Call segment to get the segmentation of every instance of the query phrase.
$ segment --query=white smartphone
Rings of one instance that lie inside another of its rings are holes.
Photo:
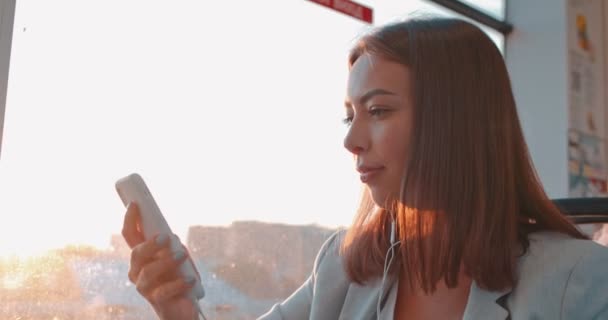
[[[131,202],[135,202],[138,206],[141,218],[141,226],[144,239],[148,240],[159,234],[165,234],[170,235],[171,247],[171,251],[177,251],[182,249],[181,244],[177,238],[172,236],[173,234],[167,222],[151,194],[142,177],[138,173],[134,173],[118,180],[115,185],[117,192],[125,207]],[[180,274],[184,277],[192,277],[198,280],[189,292],[189,296],[195,301],[202,299],[205,294],[201,281],[200,276],[192,260],[188,257],[186,261],[182,263],[179,269]]]

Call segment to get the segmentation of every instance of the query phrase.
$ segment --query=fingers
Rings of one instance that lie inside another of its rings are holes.
[[[200,279],[201,277],[200,273],[197,268],[193,268],[196,273],[198,278]],[[195,264],[190,255],[188,254],[187,258],[190,262],[191,263],[193,264],[191,265],[195,265]],[[184,245],[184,250],[188,250],[185,247]]]
[[[128,245],[132,248],[136,246],[144,241],[144,237],[139,228],[140,218],[139,210],[136,203],[132,202],[127,206],[127,210],[124,217],[123,225],[122,234]]]
[[[153,260],[162,259],[161,253],[164,251],[171,251],[168,249],[170,241],[169,236],[165,234],[161,234],[147,241],[144,241],[134,247],[131,253],[130,268],[128,275],[131,282],[135,283],[138,281],[139,275],[144,267]],[[168,252],[165,256],[169,256]]]
[[[172,281],[178,278],[178,274],[176,271],[179,265],[184,262],[187,256],[185,252],[179,251],[175,253],[164,257],[149,263],[138,273],[136,284],[137,290],[145,297],[151,299],[151,295],[156,292],[159,287],[163,287],[167,281]]]
[[[181,278],[177,278],[158,287],[151,292],[149,297],[149,301],[153,304],[160,305],[164,302],[171,299],[184,294],[189,289],[194,285],[197,280],[193,278],[188,280]]]

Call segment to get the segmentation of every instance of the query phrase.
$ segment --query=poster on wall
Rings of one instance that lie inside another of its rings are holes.
[[[574,197],[608,196],[607,180],[608,176],[606,152],[606,107],[604,91],[605,85],[605,53],[604,40],[605,32],[603,23],[604,5],[602,0],[568,0],[568,35],[569,121],[568,144],[569,174],[569,196]]]

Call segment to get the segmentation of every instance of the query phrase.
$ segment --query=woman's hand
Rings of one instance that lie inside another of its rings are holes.
[[[198,319],[197,311],[192,300],[186,296],[187,290],[191,288],[197,279],[184,279],[178,272],[178,268],[188,257],[188,250],[182,245],[182,250],[173,253],[170,248],[170,235],[162,234],[145,241],[140,227],[140,216],[138,208],[134,202],[128,206],[124,220],[122,234],[127,243],[132,249],[128,278],[136,287],[138,292],[150,303],[157,314],[161,319],[182,320]]]

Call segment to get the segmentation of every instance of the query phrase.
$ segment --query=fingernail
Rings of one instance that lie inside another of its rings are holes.
[[[167,236],[165,234],[161,234],[156,237],[156,242],[159,246],[160,245],[164,244],[167,240]]]
[[[185,257],[185,253],[181,251],[177,252],[176,252],[173,257],[174,257],[174,260],[178,261],[184,258]]]

